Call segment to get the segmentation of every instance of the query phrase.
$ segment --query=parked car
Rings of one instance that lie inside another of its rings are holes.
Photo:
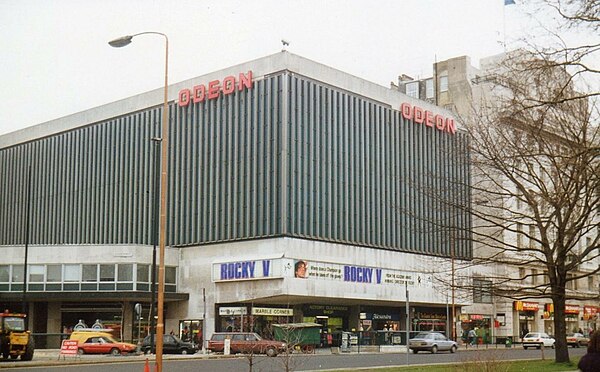
[[[420,332],[413,338],[409,339],[409,348],[412,352],[416,354],[420,351],[429,351],[434,354],[440,351],[449,351],[452,353],[456,352],[457,348],[458,348],[457,343],[447,338],[442,334],[438,332]]]
[[[533,332],[525,335],[522,342],[524,350],[529,348],[527,347],[535,347],[539,349],[543,346],[546,347],[550,347],[555,348],[555,339],[550,336],[546,333],[540,332]]]
[[[120,355],[126,353],[133,353],[137,352],[137,346],[133,344],[116,341],[110,333],[99,331],[76,331],[70,334],[70,340],[78,340],[78,354],[105,354]]]
[[[589,338],[580,333],[571,333],[567,334],[567,344],[574,347],[580,347],[585,345],[587,346],[589,342]]]
[[[268,340],[261,338],[257,333],[243,332],[217,332],[219,333],[214,333],[208,343],[208,350],[215,352],[223,352],[226,338],[230,340],[230,350],[232,354],[237,353],[248,353],[265,354],[268,356],[273,357],[286,350],[287,346],[285,342],[279,341]]]
[[[198,345],[183,341],[179,337],[172,335],[163,335],[163,354],[195,354],[198,350]],[[149,335],[143,339],[141,350],[146,354],[151,352],[151,336]],[[156,348],[156,335],[154,338],[154,345]]]

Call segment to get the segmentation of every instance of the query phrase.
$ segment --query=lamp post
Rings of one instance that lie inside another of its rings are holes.
[[[160,205],[159,212],[160,216],[159,225],[159,259],[157,307],[157,313],[158,317],[156,331],[156,368],[157,372],[162,372],[163,343],[164,325],[164,289],[165,285],[164,281],[165,263],[166,225],[167,174],[168,140],[168,52],[168,36],[159,32],[142,32],[132,35],[124,36],[110,41],[109,45],[113,47],[123,47],[131,43],[133,37],[146,34],[152,34],[164,36],[165,42],[165,62],[164,85],[164,94],[162,118],[161,174],[160,185]]]

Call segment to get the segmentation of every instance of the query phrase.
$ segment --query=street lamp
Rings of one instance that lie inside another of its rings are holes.
[[[156,331],[156,364],[157,372],[162,372],[163,343],[164,325],[164,290],[165,284],[164,280],[165,264],[166,222],[167,179],[168,135],[168,36],[159,32],[142,32],[132,35],[124,36],[110,41],[109,45],[113,47],[123,47],[131,43],[133,37],[145,34],[152,34],[164,36],[165,42],[165,62],[164,85],[164,96],[162,117],[161,158],[160,200],[159,245],[159,259],[158,286],[158,296],[157,312],[158,317]]]

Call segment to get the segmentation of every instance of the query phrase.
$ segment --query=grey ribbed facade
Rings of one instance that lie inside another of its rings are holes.
[[[170,103],[168,245],[178,246],[275,236],[291,236],[427,254],[449,256],[451,241],[456,243],[456,256],[471,258],[471,245],[468,238],[471,222],[469,215],[456,205],[467,206],[470,202],[467,140],[463,134],[450,135],[403,119],[399,111],[386,104],[284,70],[256,81],[252,89],[185,107]],[[160,132],[161,109],[156,107],[0,150],[0,245],[24,244],[28,163],[32,168],[31,244],[150,244],[151,209],[153,170],[152,139]]]

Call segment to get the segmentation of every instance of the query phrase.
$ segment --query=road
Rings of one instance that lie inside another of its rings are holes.
[[[291,371],[313,371],[344,368],[350,369],[387,366],[406,365],[406,353],[354,353],[334,355],[329,354],[295,355],[291,358],[280,356],[273,358],[262,356],[254,356],[253,372],[283,371],[287,360]],[[42,366],[36,366],[36,357],[33,362],[16,362],[4,361],[0,362],[0,368],[13,367],[5,370],[12,372],[39,371],[48,371],[57,372],[61,371],[104,372],[108,370],[112,372],[138,372],[144,370],[145,356],[123,356],[119,357],[103,356],[83,356],[80,362],[73,359],[67,359],[67,363],[76,363],[70,365],[54,360],[49,360]],[[533,349],[527,350],[520,348],[512,349],[462,350],[455,354],[441,353],[435,355],[427,353],[409,354],[409,364],[414,365],[440,363],[463,363],[471,361],[527,359],[541,359],[542,354],[540,350]],[[165,372],[184,372],[245,371],[249,370],[249,359],[243,356],[222,358],[211,358],[190,355],[186,356],[167,356],[162,367]],[[585,347],[578,349],[569,349],[570,356],[584,355],[586,351]],[[554,359],[554,349],[545,349],[544,354],[546,359]],[[83,364],[89,362],[95,364]]]

